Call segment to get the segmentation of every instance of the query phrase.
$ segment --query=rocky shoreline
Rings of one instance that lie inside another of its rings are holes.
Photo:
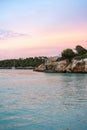
[[[66,59],[65,60],[57,61],[52,59],[55,59],[55,57],[51,57],[53,58],[48,58],[44,64],[42,64],[33,70],[40,72],[44,72],[55,73],[87,73],[87,58],[86,58],[79,60],[73,59],[70,61]]]

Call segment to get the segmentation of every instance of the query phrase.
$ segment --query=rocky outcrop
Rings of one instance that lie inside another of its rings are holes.
[[[48,63],[46,60],[46,63],[41,65],[35,69],[37,70],[35,71],[48,72],[60,72],[65,73],[63,72],[74,73],[87,73],[87,58],[81,60],[77,60],[73,59],[70,63],[68,60],[56,61],[52,61],[48,59]]]
[[[79,73],[87,73],[87,58],[80,60],[75,60],[74,58],[66,68],[66,72]]]
[[[46,66],[43,64],[41,64],[41,65],[35,68],[34,71],[43,72],[46,70]]]
[[[83,73],[87,72],[87,59],[77,60],[75,60],[73,59],[66,69],[66,72],[81,73]]]
[[[68,64],[67,60],[62,60],[64,61],[54,62],[49,63],[51,64],[46,65],[46,72],[65,72],[66,70],[66,66],[67,68]]]

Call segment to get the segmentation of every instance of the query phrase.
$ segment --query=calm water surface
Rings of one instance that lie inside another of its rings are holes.
[[[87,74],[54,74],[33,72],[32,70],[0,70],[0,130],[87,130]]]

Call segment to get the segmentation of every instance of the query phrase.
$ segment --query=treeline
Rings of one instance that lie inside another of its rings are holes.
[[[16,67],[36,67],[45,62],[46,57],[33,57],[35,58],[31,57],[30,58],[22,59],[23,58],[17,59],[1,60],[0,63],[0,68],[12,68],[13,66]]]

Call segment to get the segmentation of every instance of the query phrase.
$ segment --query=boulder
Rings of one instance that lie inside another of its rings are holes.
[[[44,72],[46,70],[46,66],[43,64],[41,64],[41,65],[37,67],[34,69],[35,71]]]

